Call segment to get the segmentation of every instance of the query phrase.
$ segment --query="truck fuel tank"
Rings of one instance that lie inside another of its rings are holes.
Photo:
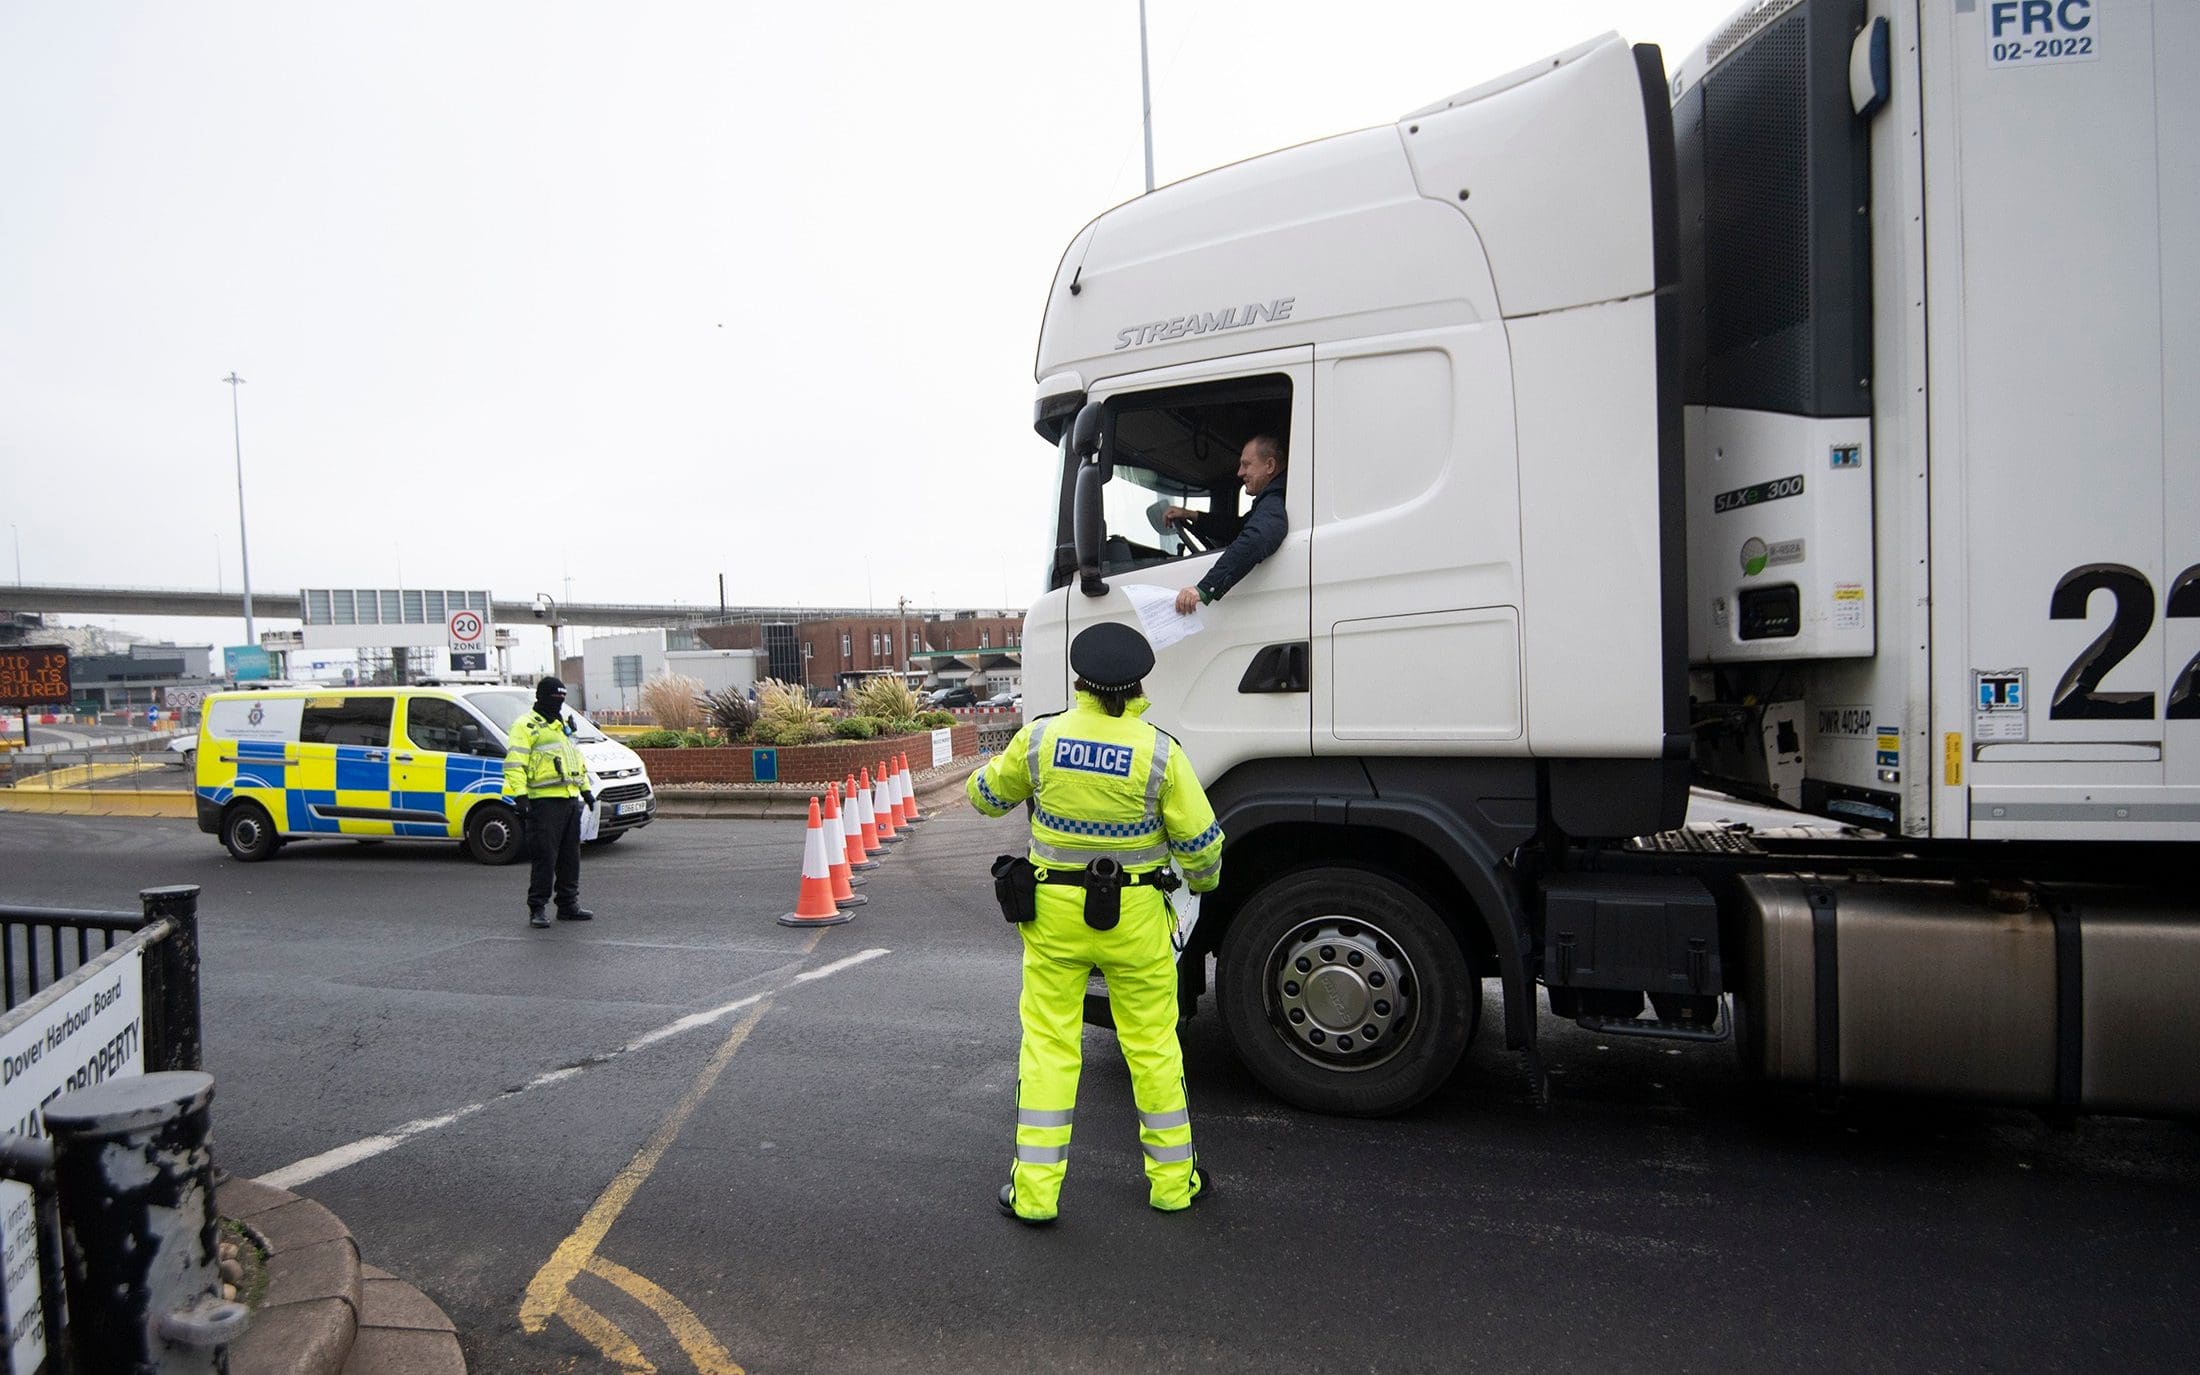
[[[1734,970],[1744,1061],[1769,1078],[1832,1090],[1842,1087],[1919,1092],[2088,1111],[2193,1115],[2200,1106],[2200,912],[2135,890],[1767,873],[1740,878],[1736,890],[1741,926]]]

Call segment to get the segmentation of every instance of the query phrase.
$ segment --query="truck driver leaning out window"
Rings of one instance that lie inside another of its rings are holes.
[[[1216,601],[1280,546],[1286,533],[1285,484],[1286,451],[1283,442],[1274,435],[1258,435],[1245,443],[1236,470],[1244,490],[1255,499],[1232,540],[1211,569],[1197,584],[1180,589],[1174,605],[1180,615],[1189,615],[1201,604]],[[1161,517],[1166,525],[1186,525],[1210,545],[1221,536],[1219,513],[1170,506]]]
[[[1169,894],[1180,882],[1169,867],[1172,856],[1195,894],[1219,884],[1223,835],[1192,765],[1171,736],[1140,719],[1148,705],[1141,682],[1155,660],[1143,634],[1113,622],[1082,630],[1069,647],[1077,700],[1069,711],[1030,722],[965,787],[971,803],[982,815],[998,816],[1031,799],[1029,855],[1003,856],[993,865],[997,896],[1023,941],[1016,1149],[1009,1182],[997,1193],[1000,1210],[1029,1225],[1053,1222],[1066,1169],[1081,1058],[1082,1011],[1089,970],[1104,973],[1118,1040],[1131,1075],[1152,1208],[1180,1212],[1213,1190],[1207,1173],[1196,1164],[1178,1035],[1178,985]]]

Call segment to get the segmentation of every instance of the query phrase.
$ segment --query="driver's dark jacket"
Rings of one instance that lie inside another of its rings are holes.
[[[1215,564],[1197,585],[1208,601],[1217,600],[1279,547],[1287,531],[1284,475],[1280,475],[1255,498],[1236,535]]]

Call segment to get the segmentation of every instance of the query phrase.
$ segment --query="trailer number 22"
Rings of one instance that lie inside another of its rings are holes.
[[[2105,590],[2113,597],[2114,611],[2109,627],[2076,657],[2062,676],[2051,699],[2050,718],[2071,720],[2153,720],[2157,697],[2153,692],[2100,692],[2099,683],[2143,641],[2153,627],[2155,592],[2145,575],[2130,567],[2116,564],[2091,564],[2071,570],[2057,584],[2049,600],[2051,620],[2084,620],[2092,593]],[[2194,655],[2172,681],[2165,718],[2169,720],[2200,720],[2200,654]],[[2164,608],[2164,619],[2200,618],[2200,564],[2181,571],[2172,582]]]

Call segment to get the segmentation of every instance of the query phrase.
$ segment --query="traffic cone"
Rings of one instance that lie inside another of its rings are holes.
[[[909,826],[907,795],[903,786],[904,765],[902,756],[898,751],[889,761],[889,791],[897,829],[907,830]]]
[[[779,924],[787,926],[822,926],[845,923],[852,920],[852,915],[840,912],[835,903],[819,806],[814,797],[810,803],[801,880],[797,903],[793,911],[778,917]]]
[[[852,795],[857,804],[863,845],[867,856],[874,859],[885,852],[878,830],[868,769],[862,770],[859,779],[852,782]]]
[[[846,805],[843,810],[843,828],[845,835],[847,861],[852,871],[861,872],[879,868],[878,861],[869,858],[863,841],[861,821],[861,797],[855,778],[851,775],[846,779],[845,788]]]
[[[879,837],[882,844],[891,845],[900,843],[906,838],[897,833],[894,815],[893,790],[886,763],[881,759],[872,785],[874,794],[872,800]]]
[[[824,804],[823,825],[828,866],[834,900],[837,906],[844,908],[867,904],[867,897],[853,892],[853,878],[847,860],[845,835],[842,828],[836,790],[829,788]]]
[[[900,769],[897,776],[899,780],[907,810],[904,824],[909,825],[921,824],[927,820],[920,812],[914,788],[913,774],[905,751],[900,757]]]

